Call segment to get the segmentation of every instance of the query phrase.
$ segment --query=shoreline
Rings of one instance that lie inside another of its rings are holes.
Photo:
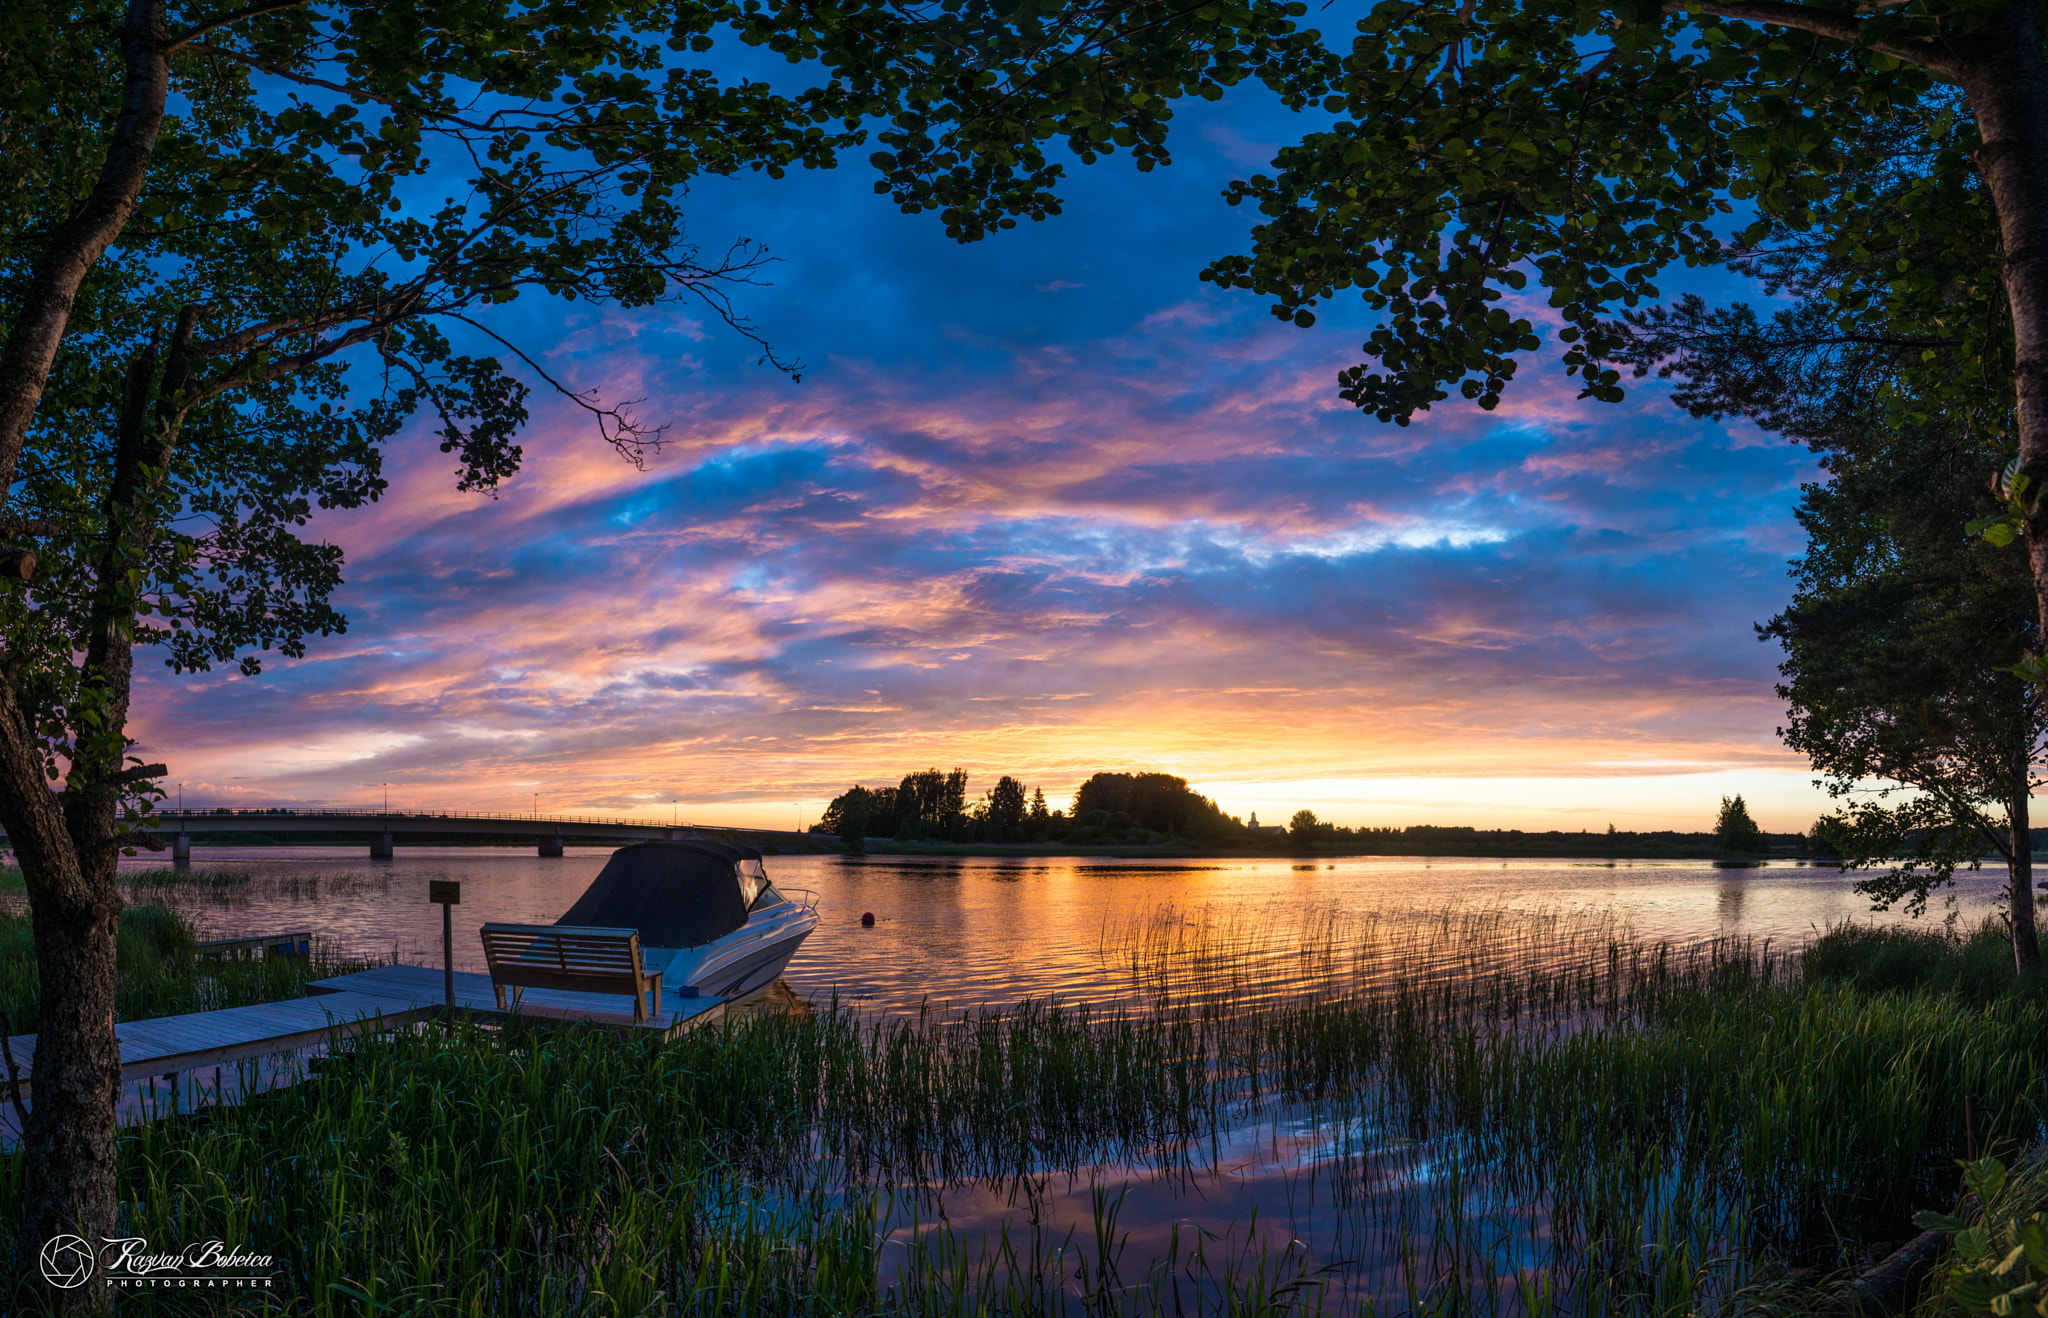
[[[835,855],[843,857],[1080,858],[1331,861],[1340,859],[1479,860],[1551,861],[1598,865],[1652,861],[1753,866],[1788,865],[1827,867],[1835,864],[1833,858],[1794,853],[1739,855],[1702,848],[1540,849],[1479,847],[1439,851],[1346,848],[1202,847],[1186,843],[959,843],[868,838],[864,852],[848,852],[838,838],[820,834],[700,827],[695,831],[704,839],[755,846],[769,855]],[[196,828],[190,834],[194,847],[249,849],[361,849],[362,837],[340,833],[283,838],[243,832],[211,834]],[[404,852],[532,848],[531,837],[445,838],[424,834],[409,836],[400,846]],[[612,849],[610,844],[581,843],[570,837],[566,846],[581,851]]]

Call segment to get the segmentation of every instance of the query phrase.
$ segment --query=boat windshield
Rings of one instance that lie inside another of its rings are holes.
[[[758,899],[764,891],[770,891],[771,887],[761,859],[757,857],[741,859],[737,867],[742,898],[751,910],[760,906]]]
[[[754,899],[749,908],[749,913],[765,910],[780,905],[788,904],[788,899],[781,895],[764,876],[762,880],[759,895]]]

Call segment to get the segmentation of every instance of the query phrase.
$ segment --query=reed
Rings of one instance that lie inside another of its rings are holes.
[[[230,890],[248,887],[253,877],[249,872],[191,868],[180,866],[122,870],[117,873],[116,883],[124,887],[154,890]],[[25,889],[25,879],[19,866],[0,866],[0,891]]]

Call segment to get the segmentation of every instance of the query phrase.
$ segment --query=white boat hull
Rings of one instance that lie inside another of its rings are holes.
[[[715,996],[730,999],[744,996],[774,983],[818,922],[817,912],[809,906],[786,903],[755,914],[741,929],[701,946],[671,952],[664,973],[664,989],[694,988],[698,996]],[[646,949],[644,962],[651,968],[661,965],[662,949]]]

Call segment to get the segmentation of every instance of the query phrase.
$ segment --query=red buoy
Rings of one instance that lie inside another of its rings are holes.
[[[863,927],[873,927],[876,922],[876,918],[872,912],[864,912],[861,917],[861,923]]]

